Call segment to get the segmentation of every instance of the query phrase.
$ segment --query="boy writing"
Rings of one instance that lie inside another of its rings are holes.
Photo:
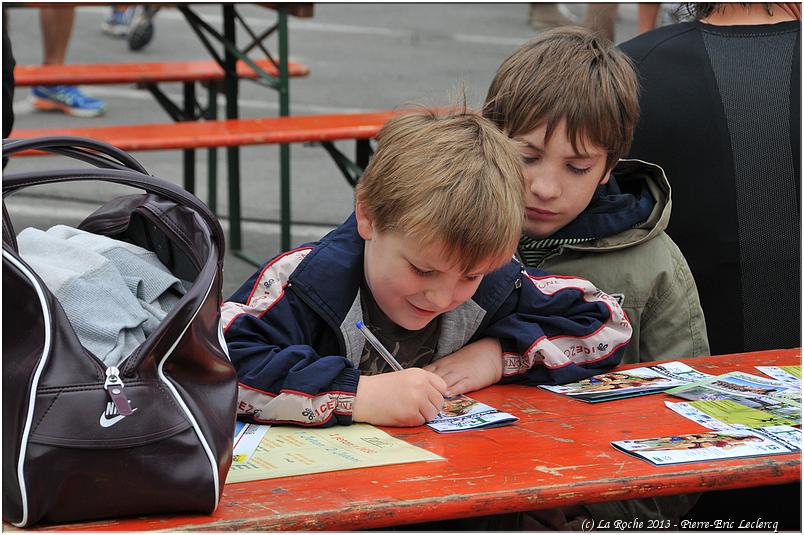
[[[577,275],[588,279],[597,287],[618,299],[633,325],[633,334],[623,358],[624,363],[684,358],[710,354],[704,319],[694,279],[681,251],[664,231],[671,215],[670,187],[661,167],[637,160],[619,160],[628,152],[639,113],[637,76],[628,58],[611,43],[581,28],[563,28],[545,32],[520,47],[500,66],[490,86],[483,111],[508,136],[520,142],[525,182],[525,219],[517,253],[526,266],[539,268],[552,273]]]
[[[489,88],[482,113],[520,145],[525,182],[525,220],[517,251],[524,264],[554,273],[582,276],[620,301],[633,326],[633,334],[622,361],[628,363],[709,355],[705,324],[694,279],[679,249],[664,231],[670,216],[670,187],[661,167],[637,160],[619,160],[628,151],[639,112],[637,78],[629,59],[608,41],[580,28],[562,28],[545,32],[518,48],[499,68]],[[688,511],[698,495],[688,495],[592,504],[579,507],[524,513],[524,530],[577,529],[590,514],[596,520],[675,518]]]
[[[465,112],[439,116],[429,113],[408,114],[392,120],[380,132],[378,149],[357,186],[355,214],[322,240],[279,255],[254,274],[222,307],[222,320],[229,352],[240,379],[238,415],[260,422],[330,425],[359,421],[380,425],[417,426],[436,416],[446,396],[485,387],[503,378],[534,383],[568,382],[600,373],[617,364],[632,329],[617,302],[582,279],[526,274],[520,263],[512,259],[521,232],[523,196],[521,161],[516,145],[481,116]],[[386,364],[355,325],[361,320],[406,369],[385,374]]]

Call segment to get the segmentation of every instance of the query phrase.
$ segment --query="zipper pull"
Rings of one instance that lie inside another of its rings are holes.
[[[129,401],[123,392],[124,385],[120,377],[120,373],[118,367],[111,366],[106,369],[106,378],[104,386],[116,407],[119,414],[125,416],[133,414]]]

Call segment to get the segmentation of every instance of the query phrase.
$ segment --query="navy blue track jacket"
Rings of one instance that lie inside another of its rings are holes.
[[[352,405],[360,375],[358,365],[365,340],[354,324],[362,318],[359,289],[363,276],[364,241],[358,233],[354,215],[324,238],[275,257],[251,276],[222,307],[222,320],[226,341],[240,380],[238,414],[257,422],[290,423],[315,426],[351,423]],[[472,298],[454,310],[443,314],[435,359],[441,358],[482,337],[499,338],[504,358],[502,383],[549,384],[572,382],[606,371],[619,363],[624,347],[630,339],[631,326],[617,302],[584,279],[564,276],[552,276],[538,270],[526,270],[514,259],[507,266],[485,276]]]

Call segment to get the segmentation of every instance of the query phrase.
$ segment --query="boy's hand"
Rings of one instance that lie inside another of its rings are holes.
[[[381,425],[401,427],[418,426],[435,418],[444,404],[444,395],[447,389],[443,379],[439,376],[419,368],[411,368],[400,371],[360,377],[353,407],[353,421]]]
[[[466,346],[455,352],[424,367],[424,369],[432,372],[443,378],[448,388],[447,398],[468,392],[474,391],[499,382],[502,376],[502,350],[498,340],[491,338],[485,338]]]

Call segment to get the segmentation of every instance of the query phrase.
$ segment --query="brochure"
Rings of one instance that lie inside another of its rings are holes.
[[[700,372],[678,361],[663,364],[608,373],[591,377],[578,382],[561,385],[540,385],[541,388],[557,393],[566,395],[579,400],[592,403],[662,392],[670,388],[709,378],[712,376]]]
[[[785,425],[790,426],[800,425],[800,416],[796,419],[789,419],[769,411],[756,409],[730,399],[722,399],[718,400],[703,400],[686,403],[677,403],[665,402],[666,406],[672,410],[710,429],[722,429],[721,423],[727,427],[738,426],[750,428]]]
[[[235,430],[235,435],[233,449],[233,464],[242,464],[249,461],[257,449],[264,434],[270,427],[270,425],[265,425],[246,423],[240,421],[236,421]]]
[[[657,465],[664,465],[709,460],[782,454],[800,452],[801,440],[801,430],[786,426],[777,426],[752,429],[734,429],[633,440],[611,442],[614,447],[624,452],[638,457]]]
[[[509,425],[519,419],[515,416],[505,413],[466,396],[461,395],[445,399],[445,405],[440,414],[432,421],[427,423],[427,426],[438,432],[452,432]]]
[[[757,395],[766,396],[772,395],[790,388],[782,382],[753,375],[742,372],[735,371],[720,375],[706,378],[684,386],[681,386],[670,391],[672,393],[694,386],[703,385],[723,391],[726,391],[742,395],[753,396]]]
[[[801,365],[796,366],[754,366],[760,371],[776,380],[784,383],[788,385],[792,388],[801,388]]]
[[[338,426],[327,428],[304,428],[285,426],[257,426],[267,427],[256,449],[247,461],[232,463],[226,482],[233,483],[365,467],[444,459],[442,457],[398,439],[368,424],[354,424],[349,426]]]

